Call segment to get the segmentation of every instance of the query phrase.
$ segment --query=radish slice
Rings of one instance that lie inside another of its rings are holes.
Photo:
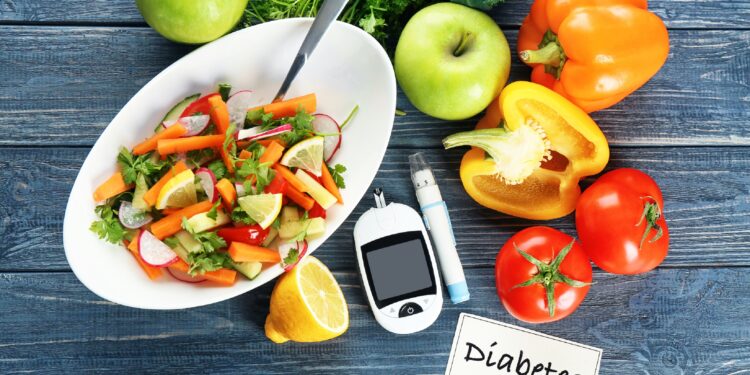
[[[239,183],[235,183],[235,189],[238,197],[241,197],[247,195],[244,185],[244,184]]]
[[[329,162],[333,156],[341,146],[342,139],[340,126],[334,119],[327,115],[323,114],[315,114],[312,123],[315,132],[326,134],[335,134],[333,135],[326,135],[324,138],[324,158],[326,162]]]
[[[251,128],[238,131],[238,140],[244,140],[242,139],[253,140],[257,140],[274,136],[282,134],[288,132],[292,131],[292,124],[284,124],[272,129],[263,131],[262,127],[258,126]]]
[[[242,129],[244,125],[247,112],[247,110],[250,106],[253,100],[252,90],[242,90],[230,96],[226,103],[230,118],[230,122],[234,123],[237,127],[237,129]]]
[[[200,184],[206,194],[208,198],[211,202],[216,202],[218,199],[218,194],[216,194],[215,186],[217,181],[213,172],[209,168],[202,167],[195,172],[195,176],[199,178]]]
[[[195,276],[191,276],[190,274],[171,268],[166,268],[170,275],[179,281],[195,284],[196,283],[200,283],[206,281],[205,277],[199,275]]]
[[[166,121],[162,123],[163,128],[167,128],[179,122],[189,131],[183,136],[194,136],[199,134],[205,130],[208,125],[210,121],[210,115],[199,115],[195,116],[183,117],[177,120]]]
[[[179,259],[176,253],[171,248],[161,241],[148,231],[143,230],[138,238],[139,244],[139,255],[144,262],[155,267],[165,267],[178,261]]]
[[[303,240],[304,241],[291,242],[283,243],[278,246],[278,250],[280,254],[282,261],[281,265],[285,271],[289,271],[293,269],[299,261],[303,258],[307,251],[308,247],[307,241]],[[291,264],[284,264],[283,260],[287,257],[290,251],[295,248],[298,250],[298,254],[297,261]]]
[[[153,217],[149,214],[132,206],[132,202],[122,201],[119,208],[118,212],[119,220],[124,227],[130,229],[136,229],[141,227],[149,223],[153,220]]]

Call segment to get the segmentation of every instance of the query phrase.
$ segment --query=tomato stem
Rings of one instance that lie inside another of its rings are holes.
[[[561,282],[576,288],[584,287],[592,284],[572,279],[560,272],[559,268],[575,242],[575,240],[573,240],[561,250],[553,260],[548,264],[541,261],[521,249],[514,243],[514,247],[518,253],[528,261],[537,267],[538,273],[528,280],[522,283],[515,285],[512,289],[540,284],[545,288],[547,303],[550,318],[554,316],[556,304],[554,297],[554,289],[556,284]]]
[[[649,234],[652,230],[656,230],[655,235],[649,240],[649,244],[655,242],[661,238],[663,234],[663,228],[659,225],[657,223],[661,216],[661,210],[658,204],[653,197],[649,196],[643,197],[642,198],[653,200],[645,202],[644,208],[639,220],[636,225],[638,228],[645,220],[646,224],[646,227],[639,244],[639,250],[641,250]]]

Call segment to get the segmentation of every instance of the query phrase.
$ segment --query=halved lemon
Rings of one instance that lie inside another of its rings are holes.
[[[349,323],[348,307],[340,287],[329,269],[321,262],[313,256],[307,256],[291,271],[281,276],[272,292],[270,304],[270,311],[265,324],[265,332],[267,337],[275,343],[282,343],[290,340],[300,342],[316,342],[332,339],[342,334],[348,329]]]
[[[283,199],[283,194],[259,194],[257,195],[247,195],[238,199],[238,202],[241,208],[255,221],[264,229],[268,228],[274,221],[281,211]]]
[[[160,191],[155,205],[157,209],[163,209],[169,207],[175,207],[177,208],[186,207],[197,203],[197,196],[195,186],[195,174],[190,170],[186,170],[170,178]]]
[[[323,164],[324,142],[324,137],[320,136],[316,136],[302,141],[291,147],[283,156],[280,163],[288,167],[297,167],[308,171],[319,177],[321,174]]]

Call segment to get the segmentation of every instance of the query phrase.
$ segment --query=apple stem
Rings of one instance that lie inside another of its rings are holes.
[[[474,38],[474,34],[470,32],[465,32],[462,36],[462,37],[458,45],[454,51],[453,50],[453,54],[456,58],[457,57],[461,56],[470,43]]]
[[[550,42],[543,47],[537,50],[525,50],[520,52],[520,58],[524,63],[531,64],[541,64],[553,67],[560,67],[563,60],[563,52],[558,43],[554,42]]]

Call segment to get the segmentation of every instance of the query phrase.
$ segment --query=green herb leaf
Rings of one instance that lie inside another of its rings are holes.
[[[251,225],[256,224],[255,220],[249,217],[249,216],[240,206],[236,206],[233,210],[231,214],[231,220],[236,223],[241,223],[245,225]]]
[[[120,166],[124,181],[129,184],[136,181],[138,174],[143,174],[148,180],[153,180],[166,165],[166,163],[164,163],[155,158],[151,158],[151,153],[137,156],[134,156],[127,148],[122,147],[118,155],[117,160]]]
[[[215,221],[217,219],[218,213],[218,208],[221,204],[223,199],[219,198],[213,205],[206,215],[209,218]]]
[[[333,167],[327,166],[328,169],[334,181],[339,188],[347,188],[342,174],[348,170],[343,164],[337,164]]]
[[[117,212],[108,204],[96,206],[95,211],[100,218],[99,220],[92,222],[89,229],[96,234],[99,238],[111,243],[116,244],[120,243],[127,236],[127,231],[121,224],[117,216]]]
[[[215,160],[207,165],[207,168],[212,171],[217,181],[220,180],[225,177],[228,173],[228,171],[222,160]]]
[[[235,160],[237,152],[237,147],[235,134],[237,129],[235,123],[230,123],[230,124],[226,131],[223,146],[224,151],[228,154],[231,160]]]
[[[233,262],[227,253],[219,252],[212,252],[210,253],[190,253],[188,256],[188,262],[190,265],[188,272],[192,275],[201,275],[207,272],[214,271],[223,268],[231,268]]]
[[[202,252],[208,253],[213,252],[218,249],[227,247],[227,244],[224,239],[219,236],[216,232],[196,232],[189,223],[187,219],[183,217],[182,225],[183,229],[192,235],[194,239],[200,243],[202,247]]]
[[[284,265],[291,265],[297,262],[299,258],[299,251],[297,248],[293,248],[291,249],[290,249],[287,255],[283,260]]]

